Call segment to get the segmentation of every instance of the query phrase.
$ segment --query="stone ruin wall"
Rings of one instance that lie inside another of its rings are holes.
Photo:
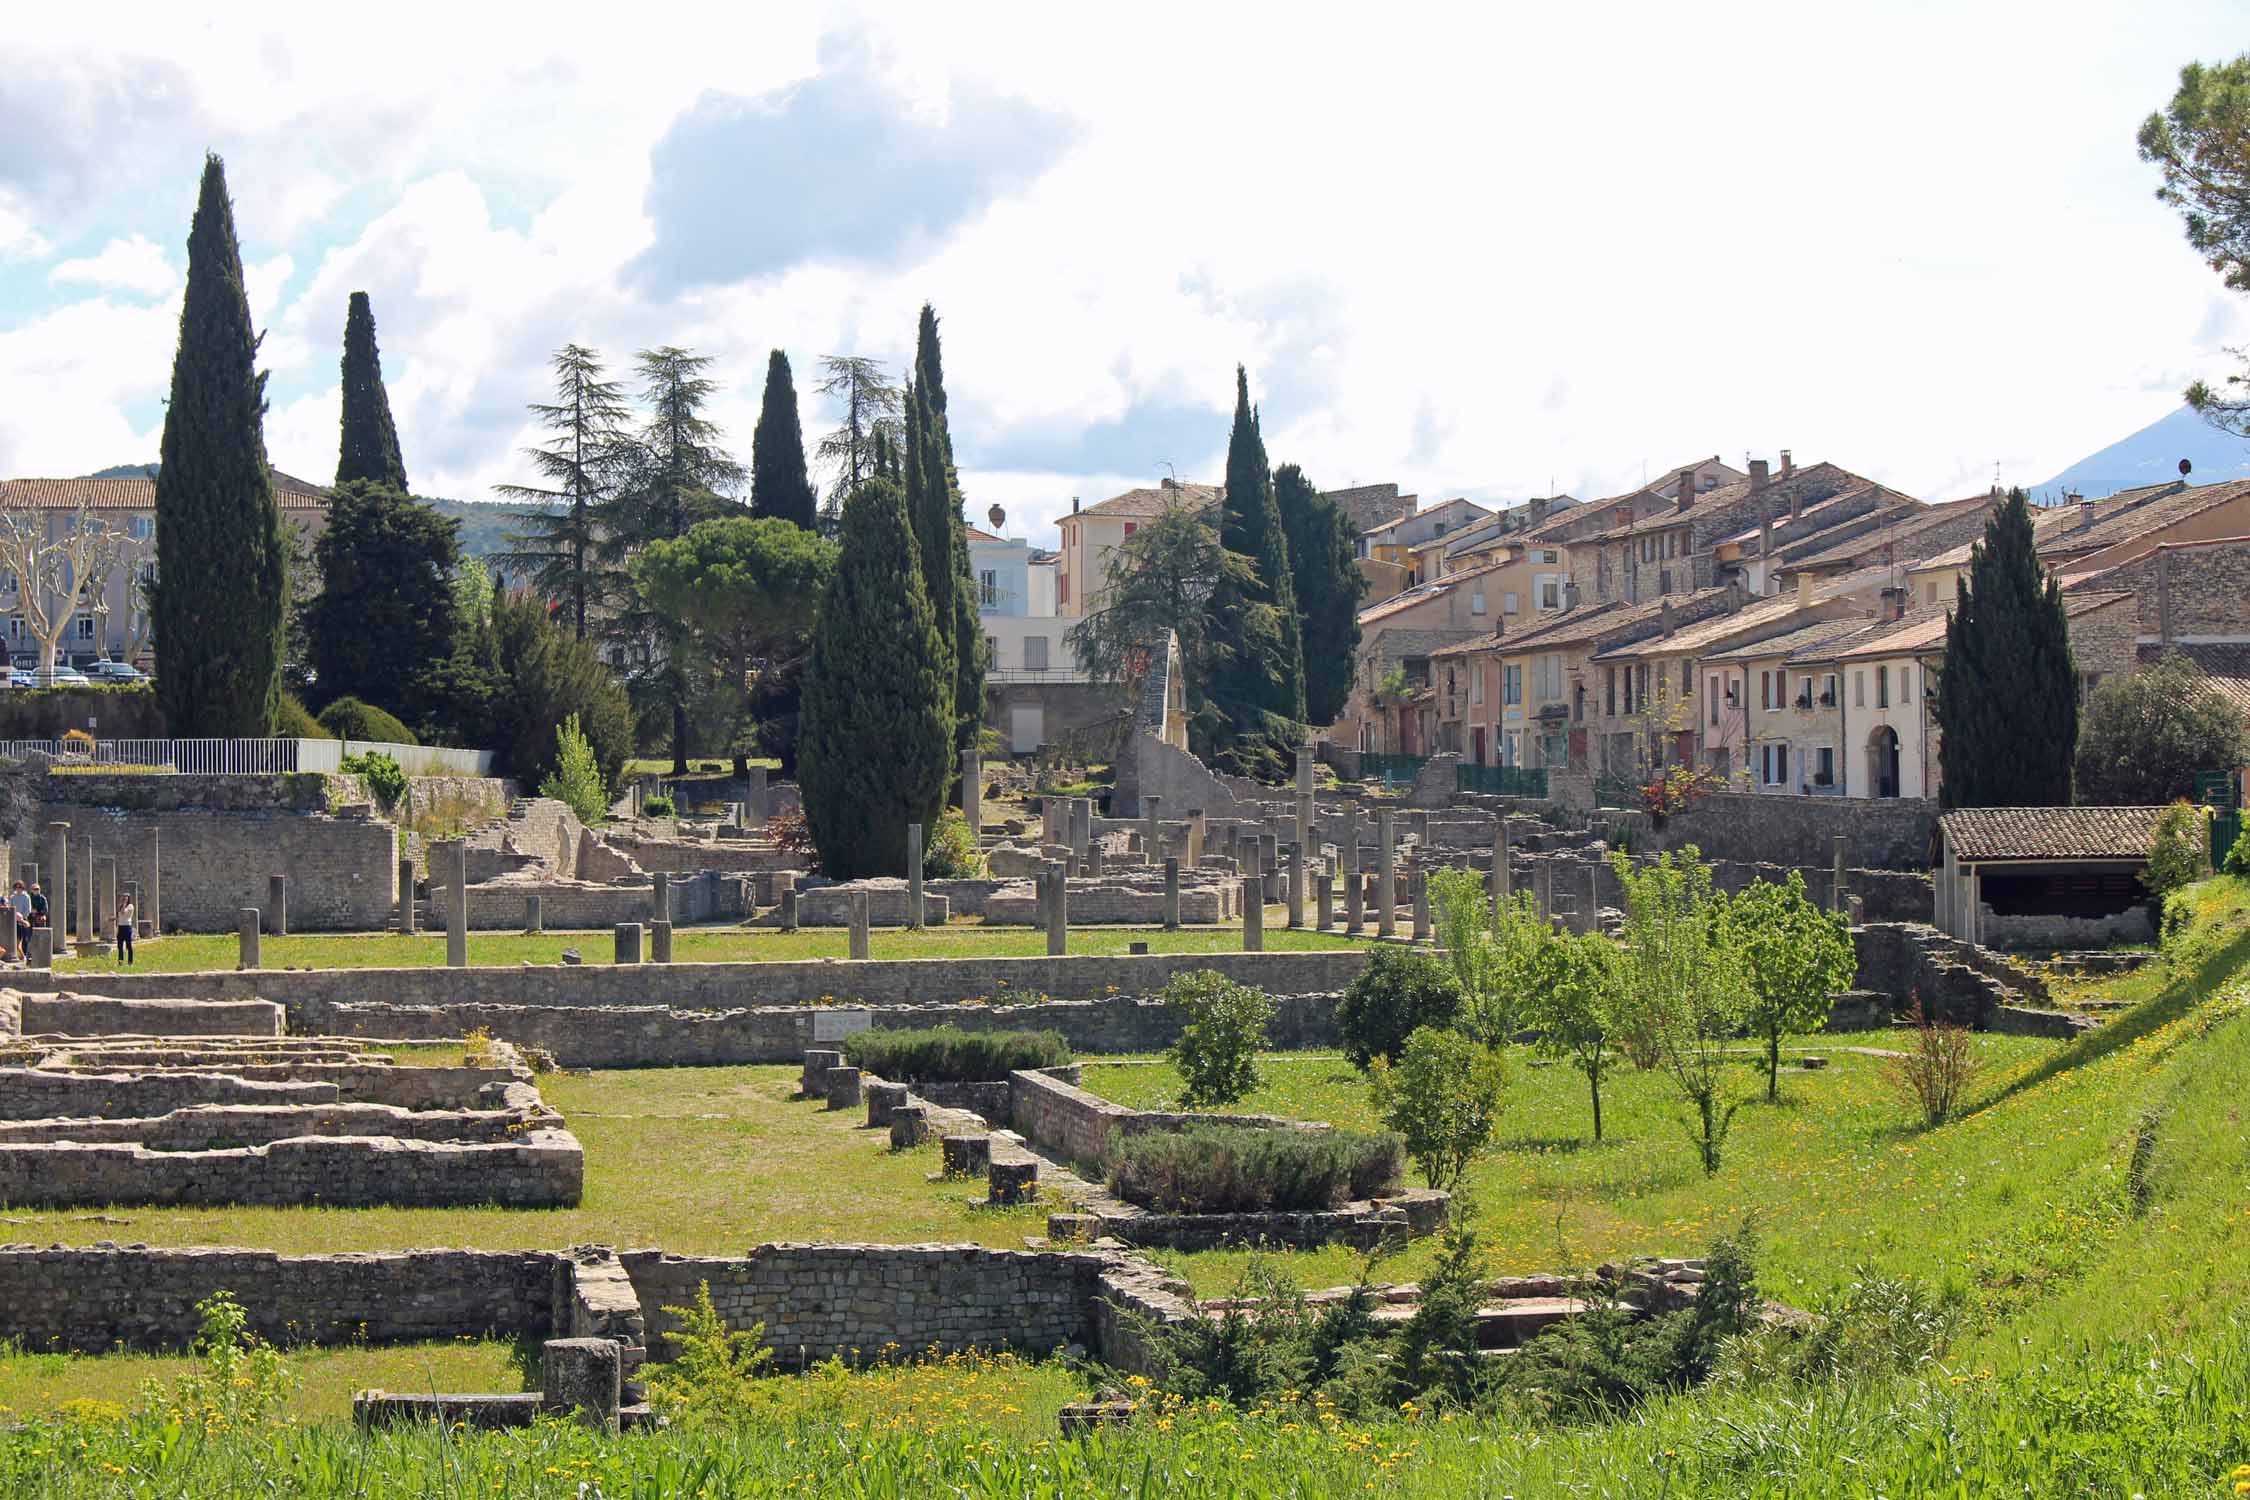
[[[602,930],[623,922],[653,922],[654,896],[652,884],[598,884],[575,880],[507,878],[479,885],[472,875],[468,903],[468,925],[471,930],[521,930],[527,921],[527,897],[540,897],[542,926],[554,930]],[[741,919],[751,914],[749,882],[742,876],[714,873],[672,878],[670,888],[671,919],[676,925]],[[452,899],[451,886],[434,885],[423,906],[426,930],[443,931]]]
[[[1109,1161],[1112,1136],[1157,1132],[1176,1132],[1196,1125],[1239,1126],[1260,1129],[1299,1129],[1311,1127],[1279,1117],[1137,1110],[1117,1104],[1064,1081],[1033,1071],[1015,1071],[1009,1076],[1009,1126],[1034,1146],[1071,1162],[1097,1166]]]

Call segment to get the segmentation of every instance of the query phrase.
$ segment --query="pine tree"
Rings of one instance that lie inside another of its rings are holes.
[[[828,493],[828,519],[833,520],[837,506],[866,479],[875,475],[878,444],[887,445],[894,455],[902,443],[903,394],[877,361],[859,356],[824,356],[819,362],[823,376],[817,389],[821,395],[842,400],[845,420],[817,443],[815,458],[835,471]]]
[[[252,328],[222,161],[212,154],[206,160],[188,244],[188,271],[156,484],[157,562],[152,603],[159,697],[171,734],[183,737],[263,737],[271,732],[279,705],[284,647],[286,571],[281,525],[263,440],[264,376],[255,367],[259,338]]]
[[[1209,699],[1199,736],[1209,757],[1238,774],[1274,776],[1302,739],[1305,702],[1301,637],[1287,546],[1256,414],[1249,403],[1246,372],[1238,366],[1237,403],[1230,440],[1220,522],[1221,547],[1248,560],[1254,573],[1246,582],[1238,569],[1220,577],[1212,599],[1213,619],[1228,623],[1224,638],[1214,643]]]
[[[342,384],[341,446],[336,482],[339,487],[359,480],[387,487],[403,496],[410,492],[395,424],[383,380],[374,324],[368,294],[357,290],[349,298],[341,366]]]
[[[750,509],[753,516],[785,520],[809,530],[817,525],[817,498],[809,477],[792,371],[786,354],[777,348],[771,352],[761,411],[753,435],[750,481]]]
[[[527,408],[554,436],[546,445],[523,450],[546,483],[542,486],[502,485],[496,491],[506,498],[538,506],[525,517],[524,530],[510,535],[511,550],[498,560],[505,566],[524,571],[535,591],[567,604],[574,639],[586,639],[591,611],[600,604],[604,582],[599,565],[597,515],[612,492],[629,411],[622,387],[603,378],[604,367],[597,352],[571,343],[555,353],[550,362],[556,377],[556,400]]]
[[[2017,488],[1988,522],[1983,538],[1973,549],[1968,575],[1957,585],[1957,602],[1948,624],[1937,710],[1941,738],[1942,800],[1946,807],[2067,805],[2071,801],[2073,761],[2078,734],[2078,684],[2059,587],[2038,561],[2028,498]]]
[[[454,573],[460,558],[458,523],[391,487],[362,479],[339,485],[331,497],[327,524],[314,546],[325,587],[307,609],[307,648],[314,681],[323,702],[350,695],[388,711],[418,728],[428,727],[440,693],[432,663],[450,662],[456,648],[458,605]]]
[[[900,488],[878,478],[862,485],[844,505],[838,569],[822,599],[802,688],[799,773],[809,826],[826,875],[841,879],[905,874],[907,826],[933,824],[943,800],[952,750],[952,683],[937,670],[938,630],[921,578],[918,552]]]
[[[1274,474],[1275,499],[1287,537],[1301,630],[1307,723],[1319,726],[1333,723],[1349,697],[1361,631],[1356,617],[1367,583],[1356,562],[1354,530],[1340,507],[1323,496],[1296,465],[1283,465]]]

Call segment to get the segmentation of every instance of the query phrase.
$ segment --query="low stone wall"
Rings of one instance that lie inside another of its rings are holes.
[[[791,871],[802,872],[807,867],[803,857],[765,843],[742,840],[699,840],[643,838],[620,832],[609,832],[603,838],[610,847],[626,855],[644,872],[685,874],[709,871],[743,873]]]
[[[0,1245],[0,1335],[28,1349],[104,1353],[120,1348],[156,1352],[185,1349],[198,1332],[196,1304],[219,1290],[230,1291],[244,1305],[252,1332],[276,1344],[407,1343],[489,1334],[502,1338],[546,1338],[551,1332],[557,1257],[549,1253],[443,1250],[295,1257],[246,1249],[50,1248]]]
[[[134,1036],[281,1036],[285,1014],[281,1006],[265,1000],[187,1001],[172,999],[121,1000],[68,993],[20,996],[19,1022],[22,1035],[65,1035],[75,1037]]]
[[[1132,1110],[1043,1073],[1027,1070],[1010,1073],[1010,1127],[1040,1150],[1074,1163],[1096,1166],[1107,1163],[1114,1137],[1151,1132],[1174,1132],[1201,1125],[1238,1126],[1261,1129],[1323,1129],[1327,1128],[1265,1115],[1236,1115]]]
[[[796,917],[801,926],[848,926],[852,896],[861,892],[868,896],[869,926],[901,928],[907,925],[908,888],[904,880],[872,879],[799,890]],[[926,925],[940,926],[950,919],[948,900],[925,889],[922,919]]]
[[[667,1353],[663,1335],[678,1326],[663,1306],[693,1306],[699,1286],[708,1282],[714,1306],[732,1329],[763,1323],[765,1343],[782,1363],[797,1367],[833,1357],[866,1360],[882,1356],[1002,1348],[1038,1353],[1098,1342],[1092,1307],[1118,1257],[1096,1253],[1034,1253],[939,1245],[906,1246],[779,1244],[760,1247],[743,1259],[683,1257],[656,1251],[627,1251],[620,1256],[648,1323],[651,1356]]]
[[[812,1006],[695,1011],[658,1006],[539,1005],[394,1005],[377,1002],[305,1005],[301,1012],[312,1029],[335,1035],[391,1040],[483,1030],[505,1042],[548,1050],[565,1067],[590,1068],[795,1063],[807,1048],[831,1043],[844,1032],[822,1033],[862,1014],[875,1027],[922,1028],[951,1025],[971,1030],[1056,1030],[1077,1053],[1108,1054],[1161,1051],[1177,1038],[1184,1021],[1165,1002],[1120,995],[1091,1000],[1009,1005],[938,1005],[866,1007]],[[1280,995],[1267,1036],[1278,1051],[1336,1046],[1334,994]]]
[[[621,885],[574,880],[536,880],[512,877],[480,885],[472,882],[468,895],[468,926],[475,930],[521,930],[527,921],[529,896],[540,897],[543,927],[549,930],[609,930],[619,923],[654,921],[654,892],[651,883]],[[675,877],[670,882],[671,919],[676,925],[739,920],[752,913],[750,882],[745,876],[714,873]],[[426,922],[433,931],[445,927],[452,897],[451,887],[433,886],[426,903]]]
[[[1084,1241],[1106,1237],[1137,1249],[1164,1249],[1186,1252],[1245,1246],[1315,1248],[1338,1243],[1362,1250],[1437,1232],[1446,1222],[1451,1202],[1448,1193],[1411,1189],[1394,1197],[1353,1203],[1332,1211],[1219,1214],[1169,1214],[1105,1211],[1049,1215],[1049,1240]]]
[[[1917,996],[1928,1014],[1978,1030],[2000,1030],[2064,1038],[2085,1027],[2086,1019],[2043,1007],[2052,999],[2041,977],[1996,952],[1955,938],[1921,923],[1868,923],[1853,930],[1857,967],[1853,987],[1888,995],[1894,1015],[1904,1016]]]
[[[169,1152],[208,1150],[216,1146],[262,1145],[302,1136],[345,1137],[388,1137],[440,1142],[500,1143],[514,1139],[539,1112],[533,1109],[406,1111],[393,1106],[368,1104],[280,1105],[195,1105],[154,1117],[44,1120],[0,1122],[0,1145],[51,1142],[90,1144],[138,1144]]]
[[[1996,914],[1986,905],[1977,929],[1989,946],[2014,950],[2052,952],[2081,948],[2092,948],[2153,943],[2158,936],[2146,905],[2136,904],[2116,913],[2098,917],[2078,917],[2054,914]]]
[[[287,1005],[297,1032],[325,1032],[322,1006],[369,1002],[403,1005],[663,1006],[710,1010],[837,1001],[882,1005],[918,1005],[1023,996],[1152,995],[1178,974],[1209,969],[1277,996],[1332,994],[1343,990],[1366,964],[1365,949],[1326,950],[1096,956],[842,960],[617,966],[613,965],[240,971],[188,974],[120,973],[101,977],[104,993],[121,998],[270,999]],[[43,993],[84,984],[84,979],[27,971],[10,977],[20,990]]]
[[[48,1206],[81,1205],[454,1206],[550,1207],[576,1205],[583,1191],[583,1152],[567,1130],[528,1130],[502,1145],[377,1138],[294,1138],[254,1147],[197,1151],[152,1150],[137,1144],[48,1143],[0,1145],[0,1203]]]
[[[1164,920],[1163,872],[1142,867],[1126,874],[1068,881],[1067,918],[1072,926],[1117,924],[1156,925]],[[1182,878],[1179,919],[1187,925],[1213,925],[1237,921],[1241,915],[1239,888],[1232,881]],[[984,905],[985,921],[996,924],[1034,925],[1042,920],[1035,885],[1016,881],[991,896]]]
[[[1845,862],[1852,867],[1899,870],[1928,870],[1939,809],[1934,801],[1918,799],[1873,799],[1721,793],[1704,798],[1688,811],[1671,815],[1662,830],[1647,826],[1645,813],[1636,834],[1635,849],[1678,849],[1693,843],[1709,858],[1813,867],[1833,863],[1833,837],[1846,838]]]

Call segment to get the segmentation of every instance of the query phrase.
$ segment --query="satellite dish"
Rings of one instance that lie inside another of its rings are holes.
[[[1002,534],[1005,525],[1006,514],[1003,508],[996,503],[988,511],[988,518],[996,534]]]
[[[2190,460],[2183,458],[2178,461],[2178,472],[2184,477],[2192,473],[2192,464]]]

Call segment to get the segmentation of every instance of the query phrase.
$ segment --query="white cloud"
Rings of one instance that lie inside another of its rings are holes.
[[[147,297],[161,297],[176,291],[181,281],[162,248],[139,234],[109,241],[96,256],[61,261],[48,274],[49,283],[58,285],[75,283]]]
[[[47,243],[33,228],[27,214],[12,205],[8,194],[0,191],[0,262],[43,258],[51,250]]]

